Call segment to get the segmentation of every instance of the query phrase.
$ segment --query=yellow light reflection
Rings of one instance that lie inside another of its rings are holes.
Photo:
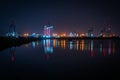
[[[60,44],[63,49],[63,40],[61,40],[61,44]]]
[[[76,45],[77,43],[76,48],[78,51],[79,47],[79,41],[77,39]]]
[[[79,46],[80,44],[80,51],[82,47],[81,48],[81,40]]]
[[[82,51],[84,51],[84,41],[83,39],[81,45]]]
[[[113,43],[112,53],[114,54],[115,52],[115,44]]]
[[[53,42],[53,46],[56,47],[57,43],[56,39],[54,39]]]
[[[29,47],[29,44],[25,44],[25,47]]]
[[[65,50],[66,44],[66,40],[64,40],[63,43],[63,47]]]

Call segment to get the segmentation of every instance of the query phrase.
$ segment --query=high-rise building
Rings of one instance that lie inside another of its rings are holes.
[[[49,27],[45,25],[44,28],[44,37],[52,37],[53,35],[53,26],[49,26]]]
[[[93,37],[94,35],[93,31],[93,27],[90,27],[88,30],[88,37]]]
[[[111,31],[112,33],[111,28],[110,26],[106,27],[105,27],[101,30],[99,35],[102,37],[110,37],[111,35]]]

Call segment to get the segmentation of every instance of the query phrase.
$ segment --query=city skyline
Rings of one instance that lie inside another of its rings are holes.
[[[16,26],[16,31],[19,33],[23,33],[27,32],[31,33],[35,32],[38,33],[42,33],[42,32],[44,25],[49,24],[53,25],[54,27],[54,32],[60,33],[67,32],[65,33],[74,32],[81,33],[85,33],[88,31],[89,27],[94,27],[94,32],[96,33],[102,29],[102,28],[108,26],[106,25],[111,25],[112,31],[120,35],[119,29],[120,23],[119,25],[120,17],[119,12],[120,14],[119,7],[120,7],[117,1],[106,1],[108,0],[100,1],[90,1],[86,0],[86,1],[73,0],[67,1],[69,0],[61,1],[57,1],[53,0],[51,1],[47,0],[43,1],[26,1],[28,0],[22,1],[16,1],[14,0],[10,1],[6,0],[8,1],[1,1],[0,6],[1,4],[0,9],[1,13],[0,14],[1,16],[0,21],[0,25],[1,29],[0,30],[0,34],[3,35],[7,32],[8,32],[9,24],[11,23],[11,19],[14,18]]]
[[[78,32],[76,32],[72,31],[68,33],[64,32],[60,33],[56,32],[54,32],[54,26],[50,25],[45,25],[41,34],[39,33],[34,32],[32,33],[26,32],[21,34],[16,31],[16,28],[14,20],[12,20],[11,24],[9,26],[9,30],[6,34],[6,36],[10,36],[17,37],[21,36],[28,37],[34,37],[38,38],[41,37],[46,38],[44,37],[48,38],[52,37],[50,38],[54,37],[58,38],[59,37],[119,37],[119,35],[112,31],[111,26],[109,25],[106,27],[104,27],[96,33],[93,31],[95,30],[94,27],[90,27],[87,32],[82,32],[84,33]]]
[[[42,80],[40,79],[47,80],[55,80],[62,79],[60,80],[83,79],[112,79],[119,79],[120,67],[120,9],[120,0],[0,0],[0,70],[0,80]]]

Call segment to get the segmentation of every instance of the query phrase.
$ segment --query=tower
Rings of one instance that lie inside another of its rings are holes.
[[[49,22],[48,20],[46,24],[44,27],[43,33],[44,37],[50,38],[48,37],[53,37],[53,27]]]
[[[15,33],[15,27],[16,29],[15,23],[15,22],[16,21],[12,20],[10,25],[9,26],[9,33]]]
[[[5,35],[7,36],[14,37],[18,37],[18,35],[16,31],[15,20],[14,22],[13,18],[9,26],[9,30],[7,34]]]

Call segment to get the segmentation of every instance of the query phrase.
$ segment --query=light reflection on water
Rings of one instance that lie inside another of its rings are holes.
[[[94,55],[94,51],[93,49],[94,43],[93,45],[93,40],[91,40],[91,57],[95,56]]]
[[[101,39],[101,41],[87,40],[74,40],[70,41],[66,40],[58,40],[54,39],[54,40],[47,39],[45,40],[39,41],[39,42],[37,41],[38,42],[33,42],[31,43],[33,48],[35,48],[37,45],[39,47],[40,42],[41,43],[41,46],[42,44],[44,48],[44,52],[47,53],[53,53],[55,48],[61,48],[67,50],[65,49],[80,51],[90,51],[91,52],[91,56],[94,56],[95,50],[98,49],[99,49],[99,53],[103,54],[103,56],[106,56],[108,54],[109,55],[115,53],[115,43],[110,40],[106,41],[102,41]],[[25,44],[26,47],[30,46],[30,44]]]
[[[64,40],[59,40],[53,39],[55,40],[45,39],[47,40],[36,41],[36,42],[34,41],[28,44],[23,45],[27,48],[32,47],[30,48],[36,49],[34,48],[39,48],[39,50],[42,46],[45,54],[46,54],[46,58],[49,59],[51,54],[54,54],[54,50],[57,48],[59,49],[63,49],[64,51],[68,51],[68,50],[72,52],[73,54],[74,52],[75,51],[82,52],[86,52],[86,54],[90,54],[91,58],[92,57],[96,56],[94,55],[99,53],[102,54],[105,58],[105,56],[114,55],[116,48],[115,50],[115,46],[116,46],[114,41],[108,40],[107,41],[99,40],[101,41],[97,40],[99,41],[95,40],[70,40],[72,41]],[[9,49],[9,53],[11,54],[11,61],[14,62],[16,53],[16,47],[13,47]]]
[[[118,69],[120,71],[119,66],[120,68],[119,60],[120,62],[119,49],[119,45],[120,45],[118,40],[114,41],[116,40],[60,40],[52,39],[54,40],[46,39],[44,40],[42,40],[34,42],[29,43],[18,47],[14,47],[7,49],[2,52],[0,52],[0,65],[1,63],[0,70],[1,74],[8,75],[13,74],[11,75],[16,75],[24,77],[25,77],[27,74],[29,78],[31,76],[36,77],[36,74],[38,79],[41,74],[41,76],[45,75],[49,76],[50,74],[50,77],[54,75],[60,75],[60,78],[62,74],[65,75],[69,74],[69,76],[77,77],[73,75],[75,74],[76,75],[82,75],[86,77],[86,72],[91,75],[101,74],[101,73],[106,76],[106,74],[117,73]],[[85,71],[85,75],[84,73]]]
[[[47,39],[48,40],[43,40],[44,52],[47,53],[53,53],[53,40]]]
[[[11,47],[9,52],[11,55],[11,61],[14,62],[15,58],[16,51],[16,47],[12,47],[12,49]]]

